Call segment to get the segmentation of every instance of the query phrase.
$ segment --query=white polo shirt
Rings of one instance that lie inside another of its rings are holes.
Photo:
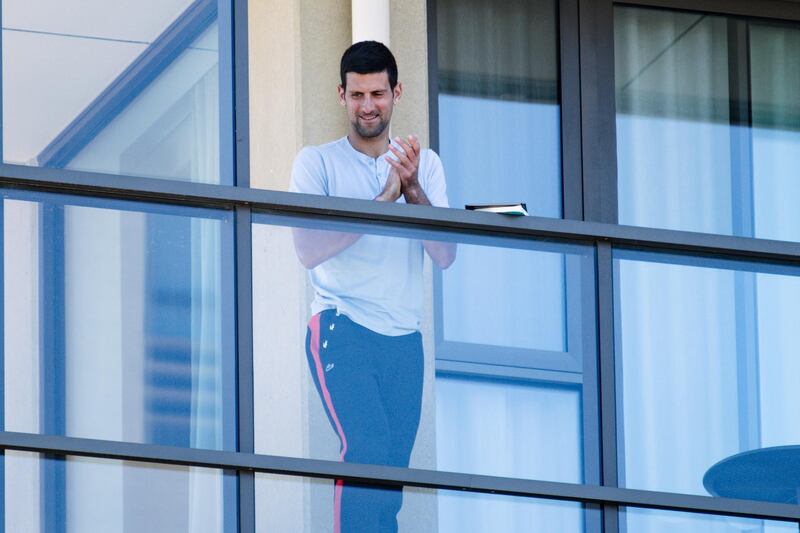
[[[363,235],[358,241],[335,256],[330,258],[310,271],[310,280],[315,289],[315,297],[310,308],[314,314],[326,309],[335,309],[357,323],[381,334],[395,336],[419,331],[423,308],[423,287],[422,283],[423,247],[419,240],[372,235]],[[362,199],[373,199],[381,193],[388,177],[390,167],[383,157],[373,158],[354,149],[347,136],[336,141],[316,147],[307,147],[299,152],[294,162],[290,190],[295,192]],[[443,168],[440,159],[434,151],[426,149],[421,151],[418,179],[432,206],[448,207]],[[402,196],[396,201],[405,203]]]

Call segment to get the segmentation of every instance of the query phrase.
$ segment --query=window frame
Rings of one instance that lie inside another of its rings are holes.
[[[0,164],[1,188],[130,200],[173,206],[202,206],[234,212],[237,397],[237,451],[214,451],[0,431],[0,450],[23,450],[59,456],[71,455],[234,470],[238,472],[238,531],[253,533],[256,529],[255,472],[361,481],[385,485],[451,489],[582,502],[588,511],[603,510],[602,522],[587,520],[587,531],[620,532],[619,511],[625,506],[800,522],[800,506],[628,489],[617,487],[617,426],[613,307],[613,248],[622,247],[800,266],[800,243],[616,225],[616,151],[614,129],[613,0],[559,0],[559,13],[564,219],[527,218],[513,220],[490,214],[250,189],[247,24],[247,0],[233,0],[231,23],[232,55],[235,186],[164,181],[138,177]],[[590,244],[595,248],[595,314],[598,349],[594,396],[588,400],[596,404],[600,417],[598,485],[560,483],[262,455],[254,452],[252,308],[252,225],[254,212],[310,218],[401,225],[420,230],[430,229]],[[777,0],[762,0],[756,4],[745,0],[619,0],[616,4],[699,10],[722,14],[800,21],[800,3]],[[436,139],[435,76],[429,76],[432,138]],[[434,1],[428,0],[429,23],[435,19]],[[435,42],[435,24],[428,24],[429,42]]]

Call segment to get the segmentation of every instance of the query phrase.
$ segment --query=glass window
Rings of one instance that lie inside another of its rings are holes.
[[[580,483],[599,483],[596,443],[594,291],[594,258],[591,246],[416,230],[405,228],[262,215],[253,227],[253,269],[256,451],[260,453]]]
[[[615,33],[619,222],[625,224],[800,241],[800,219],[791,202],[800,192],[795,170],[800,162],[800,93],[795,89],[800,83],[800,29],[795,25],[769,23],[695,13],[617,6],[615,10]]]
[[[232,226],[230,213],[209,210],[4,191],[3,212],[5,430],[214,449],[235,449],[235,418],[232,261]]]
[[[557,11],[557,1],[551,0],[493,2],[489,0],[436,0],[437,20],[439,144],[442,159],[449,176],[448,191],[451,207],[462,208],[467,204],[512,203],[525,202],[531,214],[550,217],[562,217],[562,206]]]
[[[628,508],[620,511],[622,525],[630,531],[653,533],[789,533],[796,533],[798,529],[798,524],[789,522],[773,521],[695,513],[686,513],[646,509]]]
[[[800,300],[800,268],[621,250],[614,255],[617,368],[620,373],[618,406],[621,424],[621,485],[631,488],[698,494],[732,496],[734,487],[738,498],[769,499],[767,489],[790,489],[792,499],[797,497],[796,487],[783,469],[773,470],[775,447],[792,446],[790,453],[800,453],[800,416],[795,408],[800,398],[795,378],[800,370],[800,334],[795,324]],[[750,474],[753,468],[774,474],[774,486],[761,486]],[[747,451],[754,463],[742,462],[741,452]],[[723,478],[735,480],[735,486],[717,481]]]
[[[204,468],[160,465],[79,457],[44,456],[28,452],[5,451],[2,459],[4,467],[4,531],[34,533],[100,533],[123,532],[182,533],[233,533],[237,531],[236,474]]]
[[[216,183],[232,183],[232,104],[230,70],[230,32],[227,26],[229,3],[212,0],[116,1],[108,2],[93,0],[76,4],[49,0],[2,0],[3,160],[10,163]]]
[[[584,520],[590,516],[598,517],[597,512],[585,511],[580,504],[531,498],[472,493],[461,491],[422,489],[410,487],[403,488],[406,503],[396,519],[388,518],[383,522],[367,523],[362,521],[365,517],[348,513],[346,502],[339,515],[334,513],[334,497],[336,486],[334,481],[299,477],[256,474],[256,532],[291,531],[326,532],[339,531],[333,524],[338,520],[343,531],[382,531],[464,533],[522,533],[534,530],[579,533],[584,532]],[[376,498],[390,494],[392,490],[382,487],[365,485],[362,489],[365,497]]]

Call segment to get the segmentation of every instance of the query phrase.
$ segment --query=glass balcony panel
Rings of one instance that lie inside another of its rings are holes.
[[[725,516],[675,512],[647,509],[627,508],[619,512],[621,521],[629,531],[646,533],[797,533],[798,525],[790,522],[772,521]]]
[[[6,191],[3,202],[4,296],[4,392],[5,430],[215,449],[235,449],[235,410],[231,215],[227,212]]]
[[[253,267],[256,451],[260,453],[571,482],[598,483],[595,439],[594,370],[594,256],[591,248],[578,245],[414,230],[406,228],[262,215],[253,226]]]
[[[4,470],[4,519],[5,531],[33,533],[109,533],[139,531],[154,533],[235,533],[237,529],[236,473],[203,468],[160,465],[79,457],[64,457],[12,451],[6,451],[2,459]]]
[[[338,516],[341,531],[400,531],[406,533],[488,533],[500,531],[507,533],[521,533],[535,530],[580,533],[585,530],[585,520],[597,520],[600,514],[584,510],[580,504],[539,499],[409,487],[403,489],[405,503],[395,522],[388,519],[377,524],[367,524],[362,521],[365,517],[348,515],[347,502],[337,515],[335,497],[336,486],[334,481],[310,478],[256,474],[256,517],[258,533],[277,531],[303,531],[325,533],[336,531],[335,524]],[[362,497],[367,500],[381,499],[388,494],[386,487],[364,486]]]
[[[622,250],[615,253],[615,282],[617,362],[620,374],[621,468],[621,483],[631,488],[789,502],[771,494],[789,493],[794,502],[797,494],[792,465],[798,463],[780,454],[800,454],[800,419],[793,407],[800,399],[793,378],[800,370],[797,354],[800,336],[794,324],[800,298],[800,269],[794,266],[758,264]],[[771,481],[760,480],[749,473],[754,467]]]

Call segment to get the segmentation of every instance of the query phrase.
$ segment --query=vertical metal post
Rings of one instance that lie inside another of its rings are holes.
[[[238,418],[237,357],[237,333],[236,306],[237,299],[236,290],[236,236],[235,213],[227,213],[220,223],[221,229],[221,255],[219,259],[221,266],[222,330],[223,334],[222,366],[222,394],[224,410],[223,421],[223,450],[236,450],[239,441],[238,434],[239,423]],[[224,471],[223,476],[223,532],[234,533],[239,531],[239,477],[236,471]]]
[[[237,401],[238,451],[252,453],[254,449],[252,306],[252,247],[251,210],[245,207],[237,207],[235,214],[235,261],[236,281],[235,285],[236,301]],[[235,148],[235,185],[241,187],[249,187],[251,183],[250,173],[249,96],[248,11],[248,0],[234,0],[232,21]],[[255,489],[255,477],[252,472],[238,471],[238,509],[239,529],[240,533],[256,533]]]
[[[580,65],[580,42],[578,0],[558,0],[559,50],[559,78],[561,125],[562,193],[562,216],[566,219],[582,220],[584,215],[583,206],[582,158],[581,145],[581,88]]]
[[[606,242],[596,242],[597,313],[600,377],[600,410],[602,479],[603,485],[615,487],[619,485],[618,442],[619,431],[617,413],[617,372],[615,358],[615,311],[614,292],[615,272],[611,245]],[[620,529],[618,510],[616,506],[605,505],[604,510],[604,533],[617,533]]]
[[[752,118],[749,69],[749,38],[747,21],[730,17],[727,22],[728,48],[729,95],[731,169],[732,230],[734,235],[752,237],[754,233],[753,178],[752,153]]]
[[[600,405],[598,355],[597,308],[594,301],[597,292],[595,255],[590,253],[576,258],[580,263],[567,270],[567,276],[578,274],[580,281],[577,294],[569,298],[568,312],[579,314],[582,358],[582,402],[583,436],[584,484],[602,484]],[[602,505],[584,504],[585,533],[601,533],[603,530]]]
[[[218,46],[219,126],[219,183],[229,185],[235,184],[235,155],[236,151],[235,132],[235,111],[234,46],[233,8],[230,0],[218,0],[217,5]]]
[[[752,122],[749,36],[748,21],[729,17],[727,25],[728,49],[729,95],[731,166],[731,195],[732,231],[735,235],[753,237],[755,228],[754,213]],[[760,447],[760,411],[756,274],[751,272],[735,272],[734,277],[734,301],[736,332],[738,418],[739,426],[739,444],[741,451]]]
[[[255,441],[253,359],[252,319],[252,214],[250,208],[238,207],[235,214],[236,244],[235,256],[236,260],[237,334],[238,415],[238,451],[253,454]],[[256,528],[255,521],[256,512],[255,491],[255,475],[251,472],[239,471],[239,532],[244,533],[255,533]]]
[[[613,22],[613,0],[579,0],[581,133],[582,168],[583,174],[583,210],[584,220],[617,223],[617,177],[616,146],[615,76]]]
[[[66,385],[65,380],[66,367],[65,300],[65,216],[63,205],[41,201],[39,221],[40,242],[39,251],[40,299],[39,310],[41,366],[41,387],[40,410],[41,431],[46,434],[64,435],[66,431],[65,416]],[[41,470],[42,522],[48,533],[66,533],[66,460],[64,456],[46,454],[41,456],[42,464]]]
[[[429,111],[429,143],[431,148],[438,153],[439,151],[439,108],[438,103],[439,83],[438,60],[438,38],[437,15],[437,4],[436,0],[427,0],[427,30],[428,52],[428,89]]]
[[[235,146],[235,178],[234,182],[237,186],[250,187],[249,124],[249,65],[248,42],[248,0],[233,0],[233,42],[234,108]]]

